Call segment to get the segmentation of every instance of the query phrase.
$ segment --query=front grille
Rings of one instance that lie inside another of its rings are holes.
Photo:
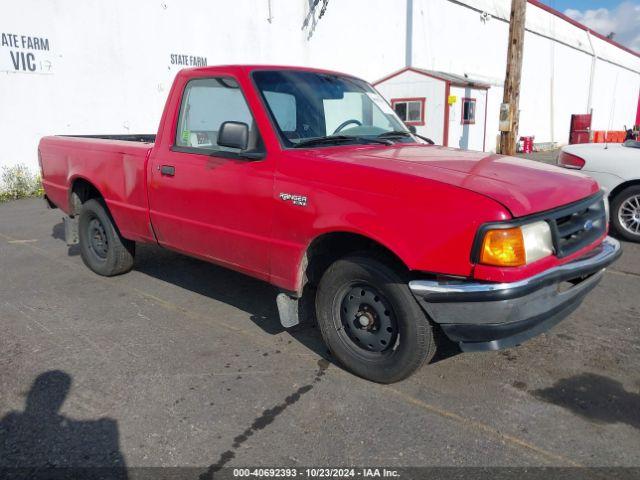
[[[545,218],[550,225],[556,254],[559,258],[567,256],[590,244],[605,233],[607,223],[605,203],[602,193],[549,213]]]

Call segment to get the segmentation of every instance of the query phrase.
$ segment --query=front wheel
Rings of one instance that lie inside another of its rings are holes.
[[[83,204],[80,215],[78,229],[81,256],[86,266],[96,273],[105,276],[112,276],[128,272],[133,267],[135,250],[135,243],[121,237],[103,203],[95,199],[91,199]]]
[[[317,318],[324,339],[335,358],[348,370],[366,379],[381,383],[391,383],[399,381],[407,377],[432,358],[435,352],[435,343],[431,325],[410,292],[406,283],[396,271],[381,261],[362,255],[354,255],[339,260],[332,264],[324,274],[319,284],[316,299]]]
[[[611,204],[611,225],[617,234],[626,239],[631,241],[640,242],[640,185],[634,185],[624,189],[613,198]]]

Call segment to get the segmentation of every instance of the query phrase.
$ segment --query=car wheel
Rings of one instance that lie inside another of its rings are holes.
[[[83,204],[80,215],[78,229],[81,256],[86,266],[96,273],[105,276],[113,276],[130,271],[133,266],[135,251],[135,242],[122,238],[117,230],[111,217],[102,202],[92,198]]]
[[[348,370],[366,379],[381,383],[394,383],[407,377],[432,358],[435,352],[435,343],[431,325],[409,290],[407,283],[395,270],[379,260],[362,255],[354,255],[338,260],[329,267],[322,277],[317,290],[316,303],[317,316],[322,335],[334,357]]]
[[[634,185],[624,189],[615,196],[611,203],[611,218],[610,222],[613,229],[618,235],[628,240],[636,242],[640,242],[640,185]]]

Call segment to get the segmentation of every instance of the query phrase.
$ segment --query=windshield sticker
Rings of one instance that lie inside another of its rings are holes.
[[[188,130],[183,130],[182,133],[182,140],[184,143],[188,143],[190,140],[190,131]]]

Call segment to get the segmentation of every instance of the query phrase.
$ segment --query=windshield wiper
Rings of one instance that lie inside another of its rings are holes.
[[[299,148],[309,146],[336,143],[341,143],[349,141],[354,141],[364,143],[373,143],[387,145],[393,145],[391,141],[382,139],[357,136],[337,135],[330,135],[327,136],[312,138],[301,141],[294,145],[294,148]]]
[[[402,137],[409,138],[413,137],[417,137],[427,142],[428,144],[433,145],[434,143],[432,140],[416,133],[412,133],[407,131],[389,131],[381,134],[376,138],[385,138]]]

